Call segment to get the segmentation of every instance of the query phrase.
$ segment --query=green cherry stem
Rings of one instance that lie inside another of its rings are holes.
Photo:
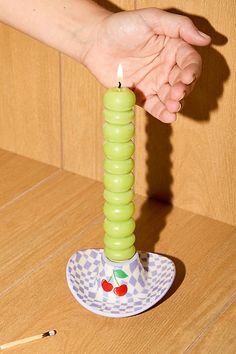
[[[108,281],[109,283],[111,279],[112,279],[113,275],[112,274]]]
[[[116,282],[119,287],[120,285],[117,280],[114,270],[113,269],[113,274]]]

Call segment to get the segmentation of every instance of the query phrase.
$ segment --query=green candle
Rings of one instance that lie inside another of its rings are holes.
[[[117,192],[115,193],[105,189],[104,192],[104,199],[109,203],[115,205],[124,205],[130,203],[133,199],[133,190],[131,189],[125,192]]]
[[[134,177],[132,173],[126,174],[121,174],[117,175],[105,172],[104,175],[104,184],[106,189],[113,192],[124,192],[132,188],[134,181]]]
[[[104,145],[105,160],[104,161],[104,200],[105,198],[104,211],[105,218],[104,225],[105,234],[104,239],[104,249],[106,257],[114,261],[123,261],[132,258],[136,251],[134,246],[135,238],[134,234],[135,224],[133,217],[134,210],[133,195],[134,176],[132,172],[134,165],[132,157],[134,150],[134,144],[132,140],[134,133],[134,126],[133,122],[134,114],[133,107],[135,103],[135,95],[129,88],[111,88],[104,94],[104,115],[105,121],[103,131],[105,140]]]
[[[129,158],[131,159],[117,161],[115,160],[105,159],[104,164],[104,168],[108,173],[115,174],[126,174],[132,171],[134,166],[134,164],[133,159]]]
[[[104,146],[104,151],[107,158],[114,160],[125,160],[132,156],[134,151],[134,145],[132,141],[130,141],[123,143],[105,141]]]

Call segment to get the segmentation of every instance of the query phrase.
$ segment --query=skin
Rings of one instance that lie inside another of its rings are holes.
[[[104,86],[108,87],[117,86],[116,72],[119,63],[123,63],[124,77],[122,85],[133,89],[137,97],[137,103],[153,116],[164,122],[169,123],[176,120],[176,114],[180,109],[184,98],[190,93],[201,73],[202,62],[200,56],[192,45],[197,46],[207,46],[211,41],[210,37],[198,31],[190,19],[186,17],[169,13],[155,8],[149,8],[132,11],[125,11],[117,13],[111,13],[89,0],[6,0],[0,0],[0,20],[18,29],[74,58],[87,67]]]
[[[137,97],[137,103],[153,116],[164,122],[169,123],[176,120],[176,114],[182,107],[181,102],[192,90],[201,73],[202,63],[201,57],[191,44],[202,46],[210,44],[210,38],[204,34],[199,33],[189,18],[173,14],[154,8],[145,9],[108,15],[97,28],[89,47],[85,52],[82,61],[105,87],[117,86],[116,70],[120,62],[124,69],[124,78],[122,85],[133,89]]]

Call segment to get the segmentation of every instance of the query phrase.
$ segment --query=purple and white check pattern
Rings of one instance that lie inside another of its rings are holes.
[[[171,286],[175,276],[175,267],[173,262],[167,258],[154,253],[140,252],[130,263],[122,265],[111,262],[106,262],[102,249],[90,249],[79,251],[70,257],[67,267],[67,279],[70,290],[78,302],[86,308],[91,311],[104,316],[113,317],[125,317],[134,315],[144,311],[152,306],[160,300],[166,293]],[[120,297],[111,292],[104,292],[101,286],[101,279],[107,279],[111,273],[112,269],[123,269],[128,275],[127,279],[122,279],[122,284],[128,285],[128,291],[126,295]]]

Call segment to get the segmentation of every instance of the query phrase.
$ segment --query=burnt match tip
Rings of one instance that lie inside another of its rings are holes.
[[[43,333],[43,337],[52,336],[56,335],[57,331],[55,330],[50,330],[50,331]]]

